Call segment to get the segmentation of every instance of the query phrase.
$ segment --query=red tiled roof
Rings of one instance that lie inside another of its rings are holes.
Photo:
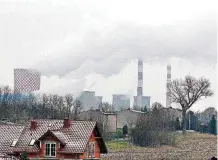
[[[65,135],[67,137],[66,142],[66,146],[65,146],[63,151],[61,152],[68,152],[79,153],[83,153],[85,150],[87,144],[91,135],[92,131],[93,131],[96,124],[96,122],[90,121],[72,121],[69,129],[63,129],[62,131]]]
[[[59,131],[50,131],[56,138],[57,136],[57,140],[58,138],[60,142],[61,140],[61,143],[66,144],[67,138],[64,133],[63,133]]]
[[[16,125],[9,125],[3,124],[5,125],[0,125],[0,152],[3,153],[11,153],[13,147],[10,147],[11,143],[12,145],[13,140],[18,139],[19,139],[19,137],[21,133],[24,128],[24,126]]]
[[[33,139],[37,140],[49,130],[53,132],[56,137],[62,141],[64,141],[66,144],[62,152],[78,153],[82,153],[84,152],[90,136],[96,124],[96,122],[88,121],[71,121],[71,124],[69,128],[63,128],[63,120],[34,120],[37,122],[37,126],[35,130],[31,131],[30,128],[30,120],[27,124],[23,130],[23,131],[17,143],[16,148],[14,148],[14,151],[22,151],[26,150],[29,152],[38,152],[39,150],[38,146],[36,144],[33,146],[29,146],[30,141]],[[51,124],[51,127],[49,127],[49,124]]]
[[[63,128],[64,120],[47,120],[37,119],[39,120],[34,120],[37,124],[35,130],[30,130],[31,122],[32,121],[28,121],[25,126],[7,125],[0,125],[0,152],[1,152],[5,153],[9,151],[20,152],[24,151],[31,152],[38,152],[39,150],[39,146],[36,142],[33,146],[29,146],[30,141],[33,139],[37,140],[41,137],[47,132],[49,131],[59,140],[65,145],[61,152],[68,153],[83,153],[85,150],[90,137],[92,132],[96,129],[96,122],[92,121],[71,121],[70,123],[70,127],[68,128]],[[12,143],[13,139],[18,139],[18,141],[15,147],[10,147],[11,143]],[[104,142],[101,140],[101,144],[103,148],[102,152],[107,152]],[[4,136],[7,135],[6,137]]]

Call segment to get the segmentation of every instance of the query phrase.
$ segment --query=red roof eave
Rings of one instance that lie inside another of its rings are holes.
[[[76,152],[64,151],[60,151],[57,153],[61,153],[74,154],[83,154],[85,152]]]
[[[17,149],[13,149],[14,154],[15,153],[19,153],[25,151],[28,153],[37,153],[40,151],[38,150],[33,149],[19,148],[15,148]]]

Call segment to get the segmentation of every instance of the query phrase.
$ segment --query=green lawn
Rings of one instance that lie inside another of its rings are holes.
[[[131,148],[137,148],[137,146],[130,145],[129,142],[125,141],[107,141],[106,144],[108,150],[111,151],[118,151],[125,150]]]

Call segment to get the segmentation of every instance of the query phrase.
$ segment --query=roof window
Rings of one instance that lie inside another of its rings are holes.
[[[33,146],[35,142],[35,139],[32,139],[29,144],[29,146]]]
[[[11,147],[15,147],[18,140],[19,139],[14,139],[11,145]]]

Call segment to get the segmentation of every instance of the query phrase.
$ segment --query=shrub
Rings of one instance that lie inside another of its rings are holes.
[[[27,153],[28,152],[22,152],[21,155],[20,160],[29,160]]]
[[[211,120],[210,121],[208,125],[208,129],[209,133],[216,135],[217,133],[217,129],[215,116],[213,115]]]
[[[123,128],[123,134],[124,136],[128,134],[128,128],[126,124]]]
[[[143,116],[140,116],[137,121],[136,123],[136,127],[133,129],[132,134],[133,143],[140,146],[151,146],[170,145],[174,145],[175,143],[175,137],[172,133],[173,130],[174,132],[174,127],[173,123],[168,116],[155,107],[152,111]]]

